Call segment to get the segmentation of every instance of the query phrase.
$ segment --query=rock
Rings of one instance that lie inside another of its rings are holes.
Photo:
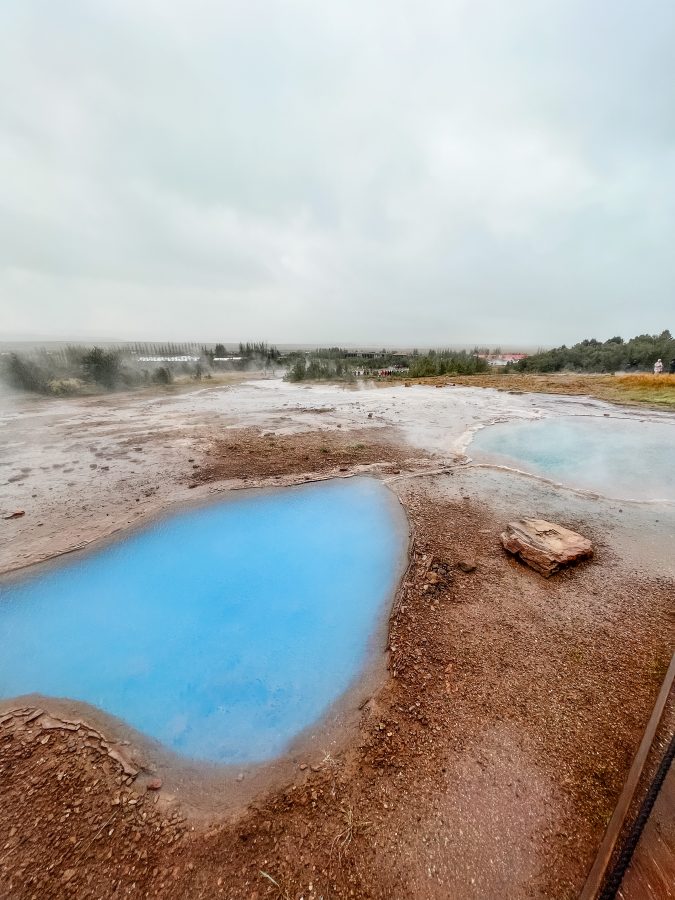
[[[22,517],[25,515],[25,510],[15,510],[3,516],[4,520],[10,520]]]
[[[43,729],[48,730],[57,729],[61,729],[69,731],[76,731],[80,728],[79,724],[74,723],[54,718],[48,715],[43,715],[39,723]]]
[[[156,777],[149,780],[146,785],[146,790],[156,791],[161,789],[162,785],[162,779]]]
[[[470,560],[460,560],[457,564],[457,568],[459,568],[462,572],[466,573],[470,573],[475,571],[477,567],[476,563]]]
[[[536,571],[548,578],[562,567],[594,555],[591,541],[577,533],[551,522],[534,518],[511,521],[501,535],[502,544],[507,551],[515,555]]]
[[[123,774],[136,777],[139,771],[138,767],[134,765],[127,755],[128,752],[124,746],[119,744],[107,744],[102,741],[103,747],[107,750],[108,756],[115,760],[122,768]]]

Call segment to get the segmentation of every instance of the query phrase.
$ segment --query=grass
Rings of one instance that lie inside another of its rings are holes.
[[[488,373],[470,376],[449,376],[407,380],[422,384],[457,385],[491,388],[504,391],[531,392],[572,395],[586,395],[610,402],[675,410],[675,375],[665,374],[657,376],[650,374],[613,375],[599,374],[575,374]]]
[[[276,888],[277,892],[277,897],[281,900],[291,900],[291,898],[287,891],[268,873],[262,870],[260,870],[261,877],[265,878]]]
[[[675,408],[675,375],[664,374],[660,375],[626,375],[616,376],[615,380],[618,384],[619,389],[625,397],[633,402],[642,402],[671,408]]]
[[[343,815],[343,828],[338,832],[333,841],[331,848],[331,856],[337,848],[338,862],[340,862],[345,852],[347,851],[355,836],[368,830],[372,823],[355,819],[353,809],[350,804],[347,808],[341,807],[341,811]]]

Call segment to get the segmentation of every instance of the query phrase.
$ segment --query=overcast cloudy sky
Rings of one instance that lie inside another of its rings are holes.
[[[263,339],[286,342],[553,344],[673,328],[675,307],[675,4],[670,0],[320,0],[79,0],[3,0],[0,9],[0,334],[213,340]]]

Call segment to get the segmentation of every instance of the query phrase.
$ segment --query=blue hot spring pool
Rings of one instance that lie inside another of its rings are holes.
[[[477,432],[468,452],[478,461],[487,461],[523,470],[569,486],[599,493],[611,498],[649,500],[675,500],[675,467],[673,463],[673,448],[675,444],[675,418],[649,421],[591,416],[579,417],[563,416],[529,421],[516,421],[489,426]]]
[[[101,550],[0,587],[0,698],[35,693],[84,701],[114,715],[174,751],[192,759],[221,763],[257,763],[277,757],[301,731],[319,719],[363,670],[399,578],[407,549],[407,521],[395,497],[378,481],[360,477],[243,496],[168,517]]]

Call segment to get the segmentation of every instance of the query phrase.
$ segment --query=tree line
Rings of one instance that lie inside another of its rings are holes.
[[[602,342],[595,339],[586,339],[570,347],[563,346],[531,355],[507,367],[515,371],[545,373],[566,371],[608,373],[619,371],[651,371],[656,360],[661,358],[667,371],[671,360],[675,359],[675,340],[668,329],[657,335],[642,334],[627,340],[617,336]]]
[[[405,354],[397,351],[383,350],[357,356],[354,352],[335,347],[305,352],[293,352],[287,356],[288,369],[286,379],[290,381],[315,380],[354,380],[355,372],[376,373],[381,370],[392,370],[401,377],[428,377],[446,375],[480,374],[489,371],[489,364],[473,352],[439,349],[421,353],[417,349]]]
[[[416,355],[411,358],[408,373],[410,377],[424,377],[444,375],[467,375],[480,374],[489,371],[489,365],[486,360],[479,357],[474,353],[463,351],[442,350],[438,351],[431,350],[427,355]]]
[[[49,395],[64,395],[135,388],[153,384],[168,385],[177,375],[198,380],[211,377],[212,371],[228,368],[245,370],[273,366],[280,356],[278,349],[263,342],[240,344],[237,354],[239,360],[223,364],[214,363],[214,357],[230,355],[223,344],[216,345],[215,349],[192,343],[188,344],[138,342],[120,345],[85,347],[77,345],[53,348],[36,348],[24,353],[11,352],[0,356],[0,377],[16,389]],[[191,357],[182,360],[174,357]],[[155,362],[151,357],[160,357]]]

